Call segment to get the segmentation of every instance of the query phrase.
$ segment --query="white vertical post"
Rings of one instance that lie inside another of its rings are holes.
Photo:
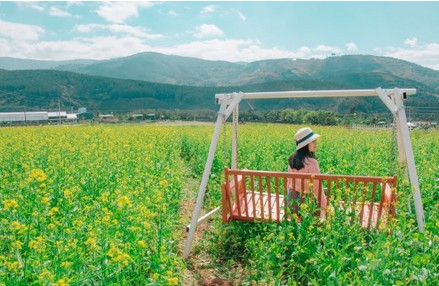
[[[233,113],[233,120],[232,139],[232,161],[231,165],[232,169],[237,169],[238,167],[237,160],[238,162],[238,155],[237,151],[238,147],[237,148],[238,142],[238,123],[239,109],[239,105],[237,105],[234,110]]]
[[[396,125],[396,132],[398,148],[399,160],[399,164],[403,167],[402,172],[403,179],[408,181],[409,179],[408,175],[407,160],[403,142],[402,135],[401,126],[399,118],[396,114],[396,111],[394,115],[393,113],[394,118],[394,122]],[[411,213],[411,201],[413,201],[409,198],[407,202],[407,207],[409,212]],[[395,104],[396,104],[396,97],[400,95],[392,94],[392,99]]]
[[[197,226],[197,224],[205,193],[206,188],[208,181],[214,157],[218,142],[220,134],[222,124],[224,124],[227,119],[224,114],[226,110],[227,100],[223,99],[221,103],[216,122],[214,132],[204,170],[201,183],[199,189],[195,208],[193,212],[190,226],[188,236],[186,240],[184,249],[183,254],[183,258],[188,258],[191,248],[193,239]]]
[[[396,110],[393,114],[394,120],[395,126],[396,124],[396,136],[398,149],[399,159],[399,163],[403,165],[404,168],[403,173],[403,178],[408,181],[408,172],[406,164],[407,160],[405,152],[401,132],[402,134],[401,127],[401,126],[399,118],[396,114]],[[397,97],[401,97],[400,96],[399,94],[392,93],[391,96],[396,107],[397,105]]]
[[[425,232],[424,231],[424,215],[422,201],[420,191],[418,178],[415,163],[414,156],[412,147],[410,137],[406,116],[403,103],[402,94],[399,89],[395,89],[395,101],[397,108],[396,114],[398,119],[397,121],[399,125],[398,127],[400,131],[401,137],[401,141],[403,146],[409,174],[410,181],[413,191],[413,196],[417,220],[418,228],[421,233]]]

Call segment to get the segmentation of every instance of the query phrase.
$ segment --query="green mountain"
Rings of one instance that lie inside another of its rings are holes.
[[[129,112],[144,109],[205,109],[218,110],[214,100],[214,95],[218,93],[239,92],[302,90],[370,88],[382,87],[387,88],[399,87],[417,88],[418,94],[407,99],[407,104],[413,106],[425,106],[439,108],[439,100],[437,92],[431,87],[412,79],[402,78],[386,73],[375,72],[363,73],[347,73],[338,77],[328,76],[324,79],[301,79],[278,81],[270,81],[242,86],[216,87],[198,87],[183,85],[174,85],[87,75],[71,72],[51,70],[24,70],[14,71],[0,70],[0,112],[44,110],[57,110],[59,104],[62,110],[70,111],[75,110],[79,107],[87,107],[89,111],[114,112]],[[256,100],[241,103],[242,110],[264,110],[289,108],[317,110],[321,109],[337,111],[341,113],[364,112],[381,112],[386,110],[378,98],[312,98],[308,99]]]
[[[62,61],[40,60],[24,59],[18,58],[4,57],[0,57],[0,69],[13,70],[18,70],[41,69],[54,69],[60,66],[79,66],[91,64],[97,61],[95,60],[72,60]]]
[[[414,80],[434,89],[439,89],[439,71],[427,68],[405,61],[387,57],[381,57],[366,55],[351,55],[331,57],[322,60],[318,59],[303,60],[299,59],[274,59],[244,63],[234,63],[223,61],[210,61],[192,58],[149,52],[145,52],[126,57],[100,61],[79,61],[56,62],[40,61],[42,65],[38,66],[39,61],[30,61],[27,65],[20,59],[15,66],[9,57],[6,65],[5,58],[0,58],[0,67],[9,70],[19,70],[26,66],[31,67],[25,69],[54,69],[90,75],[94,75],[122,79],[128,79],[170,84],[194,86],[245,86],[253,84],[276,81],[305,80],[327,80],[331,81],[350,74],[361,74],[376,73],[387,74],[392,77]]]
[[[416,108],[422,112],[429,112],[436,116],[439,105],[439,72],[408,62],[391,58],[371,56],[346,56],[332,57],[322,60],[276,59],[259,61],[248,63],[233,63],[222,61],[209,61],[185,57],[165,55],[157,53],[142,53],[128,57],[102,61],[91,61],[85,60],[56,62],[4,58],[0,58],[0,86],[0,111],[8,111],[57,110],[59,105],[63,110],[72,111],[80,107],[87,107],[89,111],[116,112],[124,113],[144,109],[204,109],[217,110],[213,96],[218,93],[238,92],[335,89],[371,89],[379,87],[386,88],[416,88],[418,93],[407,100],[406,105]],[[256,100],[241,104],[241,109],[263,110],[292,108],[296,109],[331,110],[341,113],[359,113],[385,112],[386,108],[378,98],[311,98],[307,99]]]
[[[126,80],[85,75],[69,72],[50,70],[30,70],[12,71],[0,70],[0,111],[58,110],[58,104],[67,111],[74,110],[80,107],[86,107],[91,111],[104,111],[127,112],[144,108],[174,109],[179,108],[183,109],[194,108],[215,108],[214,95],[217,90],[209,87],[195,87],[161,84],[142,81]]]

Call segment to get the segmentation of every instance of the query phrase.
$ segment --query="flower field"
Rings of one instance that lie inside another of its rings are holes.
[[[178,250],[184,238],[181,233],[191,217],[181,217],[180,212],[188,179],[200,181],[214,126],[179,126],[132,125],[128,126],[49,126],[0,128],[0,285],[184,285],[184,271],[188,266]],[[218,215],[211,224],[212,230],[203,234],[204,238],[194,245],[192,252],[196,256],[201,253],[210,257],[210,266],[218,276],[235,284],[334,284],[370,285],[437,284],[439,280],[439,133],[435,131],[412,131],[412,140],[421,188],[426,219],[425,234],[419,234],[417,230],[409,185],[400,173],[397,213],[399,218],[390,225],[391,231],[364,231],[354,224],[347,225],[339,213],[321,225],[316,225],[315,218],[304,213],[302,223],[283,222],[279,224],[245,223],[222,224]],[[317,154],[323,173],[330,173],[385,176],[400,171],[394,162],[397,151],[390,131],[352,130],[340,127],[313,127],[320,135]],[[246,124],[240,126],[239,163],[241,168],[286,171],[286,161],[293,149],[292,136],[299,125]],[[230,127],[220,140],[205,200],[206,210],[221,204],[220,184],[223,168],[230,156],[230,136]],[[197,188],[192,191],[191,199],[196,196]],[[307,207],[314,208],[311,201]]]

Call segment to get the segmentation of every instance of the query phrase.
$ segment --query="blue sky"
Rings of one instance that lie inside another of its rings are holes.
[[[324,58],[331,55],[364,54],[395,57],[439,70],[439,2],[434,1],[420,2],[377,2],[333,2],[247,1],[241,2],[185,1],[140,2],[128,1],[106,2],[96,1],[74,2],[48,1],[23,2],[0,1],[0,57],[11,57],[52,60],[87,59],[106,59],[126,56],[145,51],[150,51],[212,60],[241,61],[253,61],[271,58]]]

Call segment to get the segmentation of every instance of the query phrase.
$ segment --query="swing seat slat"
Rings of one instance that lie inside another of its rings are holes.
[[[388,224],[390,218],[395,216],[394,204],[396,200],[396,176],[390,177],[378,177],[343,175],[311,174],[284,172],[276,172],[230,169],[224,168],[225,181],[222,185],[223,198],[222,215],[224,223],[232,220],[253,222],[257,221],[274,221],[279,222],[286,219],[290,219],[291,211],[288,205],[287,194],[287,180],[300,180],[300,185],[310,187],[319,186],[317,199],[321,200],[323,189],[329,203],[338,207],[339,211],[345,212],[347,216],[354,217],[363,228],[373,228]],[[304,202],[305,196],[313,192],[309,192],[301,195],[300,203]],[[317,210],[319,216],[321,210]]]
[[[239,208],[237,204],[233,204],[232,209],[231,217],[236,220],[248,221],[261,220],[261,221],[268,220],[282,221],[284,218],[285,211],[281,208],[277,207],[277,200],[278,198],[281,205],[284,203],[284,196],[280,195],[277,197],[273,197],[269,198],[267,194],[263,194],[261,197],[258,193],[254,194],[250,191],[246,191],[246,192],[240,199]],[[252,203],[253,199],[255,200],[255,204]],[[272,207],[270,212],[270,204]],[[276,211],[279,209],[279,212]]]

